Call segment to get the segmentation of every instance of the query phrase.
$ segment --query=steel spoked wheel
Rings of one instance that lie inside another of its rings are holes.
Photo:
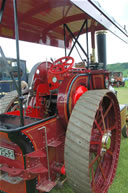
[[[118,102],[115,95],[111,92],[106,90],[96,90],[94,91],[89,91],[82,95],[75,106],[72,112],[69,122],[67,130],[65,145],[65,161],[67,177],[70,184],[75,192],[90,193],[107,193],[109,186],[112,182],[116,171],[118,160],[120,148],[121,131],[120,120],[120,112]]]

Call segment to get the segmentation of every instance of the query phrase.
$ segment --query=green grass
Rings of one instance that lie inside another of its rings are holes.
[[[128,104],[128,81],[125,82],[125,87],[124,87],[115,88],[116,91],[117,89],[117,96],[120,103],[121,104]]]
[[[121,144],[119,160],[117,169],[116,174],[116,175],[112,184],[110,188],[109,189],[108,193],[128,193],[128,139],[122,137],[121,140]],[[119,101],[120,104],[128,104],[128,80],[125,85],[125,87],[115,88],[118,92],[117,97]],[[73,193],[72,189],[69,186],[67,181],[61,189],[54,188],[51,192],[52,193]]]
[[[108,193],[127,193],[128,191],[128,139],[122,137],[121,143],[120,154],[118,166],[116,174],[114,181],[109,190]]]
[[[128,81],[125,82],[125,87],[128,88]]]
[[[110,188],[108,193],[127,193],[128,191],[128,171],[127,173],[128,169],[128,139],[122,137],[121,142],[120,154],[118,166],[116,174],[116,176],[113,183]],[[114,88],[117,90],[117,97],[119,101],[120,104],[128,104],[128,80],[125,85],[125,87]]]
[[[55,187],[50,193],[74,193],[70,187],[69,186],[67,182],[65,182],[63,186],[64,187],[59,188]]]

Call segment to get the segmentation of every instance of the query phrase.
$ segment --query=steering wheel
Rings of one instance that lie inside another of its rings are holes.
[[[49,72],[56,74],[61,74],[66,72],[70,69],[71,69],[74,63],[74,58],[67,56],[63,57],[62,57],[56,60],[51,67],[50,66]]]

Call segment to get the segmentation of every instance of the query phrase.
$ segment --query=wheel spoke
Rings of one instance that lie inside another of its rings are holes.
[[[101,117],[103,118],[104,116],[104,121],[109,112],[113,104],[111,102],[103,115],[102,107],[100,110],[101,112]],[[102,118],[99,123],[99,126],[102,122]]]
[[[100,113],[99,109],[96,114],[96,119],[99,118],[100,114]]]
[[[113,152],[109,149],[107,149],[106,145],[104,148],[106,149],[106,153],[105,154],[107,153],[113,157]]]
[[[113,152],[107,149],[106,153],[107,153],[113,157]]]
[[[103,113],[103,109],[101,107],[101,115],[103,124],[104,130],[105,133],[106,131],[105,119]]]
[[[95,190],[95,185],[94,174],[94,170],[92,166],[91,170],[92,180],[92,189]]]
[[[60,60],[61,64],[63,64],[62,57]]]
[[[105,118],[109,112],[112,106],[112,103],[110,103],[107,109],[104,114],[104,120]]]
[[[98,141],[91,141],[90,144],[93,145],[100,145],[102,143]]]
[[[95,119],[94,123],[96,124],[98,130],[100,131],[101,135],[103,135],[103,132],[100,126]]]
[[[98,165],[101,171],[102,175],[104,179],[105,181],[106,179],[104,172],[104,171],[101,165],[100,160],[98,160]]]
[[[89,166],[90,169],[95,163],[98,159],[100,155],[98,153],[97,155],[91,162]]]
[[[61,64],[61,69],[62,71],[65,70],[64,66],[62,65]]]
[[[70,59],[66,59],[64,65],[71,65],[67,62],[70,61]]]

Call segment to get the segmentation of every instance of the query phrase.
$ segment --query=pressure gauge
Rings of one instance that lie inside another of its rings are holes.
[[[40,72],[40,70],[38,68],[36,71],[36,74],[39,74]]]
[[[55,76],[52,78],[52,82],[55,83],[57,82],[57,78]]]

